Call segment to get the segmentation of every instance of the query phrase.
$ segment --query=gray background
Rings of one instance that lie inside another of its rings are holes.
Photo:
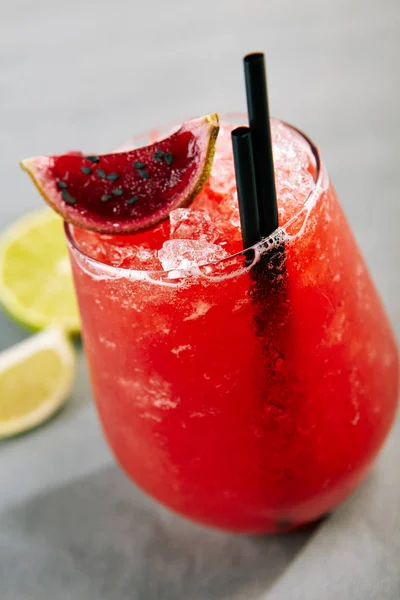
[[[400,3],[396,0],[204,0],[200,2],[116,0],[112,1],[3,0],[0,5],[0,174],[2,184],[0,226],[41,203],[27,178],[16,165],[21,157],[80,148],[90,151],[108,150],[134,133],[156,125],[193,115],[244,109],[241,57],[247,51],[265,49],[269,59],[269,82],[272,113],[304,129],[319,145],[356,236],[370,266],[397,334],[400,330],[399,277],[399,105]],[[229,536],[191,525],[152,503],[133,487],[114,465],[102,438],[92,405],[83,356],[71,401],[57,418],[29,435],[0,443],[0,599],[5,600],[249,599],[282,600],[337,600],[399,599],[400,595],[400,425],[399,421],[371,477],[361,490],[326,521],[303,532],[284,537],[254,538]],[[0,350],[29,335],[0,313]]]

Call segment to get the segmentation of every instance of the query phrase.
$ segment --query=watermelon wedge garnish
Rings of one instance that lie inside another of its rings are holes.
[[[210,172],[219,126],[218,114],[213,114],[183,123],[180,129],[167,138],[145,147],[102,155],[86,155],[76,152],[58,156],[42,156],[23,160],[20,165],[30,176],[47,203],[67,221],[82,228],[103,233],[128,233],[151,226],[167,217],[172,210],[189,204],[202,188]]]

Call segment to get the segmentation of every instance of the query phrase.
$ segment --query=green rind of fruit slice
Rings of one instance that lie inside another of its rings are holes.
[[[210,173],[219,127],[218,114],[212,114],[183,124],[180,129],[167,138],[148,146],[128,151],[90,157],[79,153],[70,153],[62,156],[36,157],[22,161],[21,166],[30,176],[47,203],[67,221],[78,227],[106,234],[127,233],[147,228],[166,218],[172,210],[189,204],[201,190]]]

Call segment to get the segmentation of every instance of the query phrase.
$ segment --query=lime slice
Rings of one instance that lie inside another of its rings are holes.
[[[55,413],[65,401],[72,385],[75,368],[75,352],[71,344],[63,331],[56,327],[50,327],[0,354],[0,438],[18,434],[39,425]]]
[[[0,301],[11,316],[26,326],[38,329],[54,324],[59,326],[68,332],[79,332],[80,325],[68,254],[64,237],[62,218],[48,209],[41,209],[25,216],[14,223],[0,238]]]

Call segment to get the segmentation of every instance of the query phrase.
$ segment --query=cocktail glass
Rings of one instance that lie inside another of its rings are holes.
[[[321,517],[349,495],[366,476],[393,423],[398,399],[398,359],[396,345],[384,310],[316,147],[304,136],[315,165],[315,188],[301,209],[281,228],[253,248],[218,262],[186,271],[142,271],[112,267],[85,255],[72,227],[65,225],[83,326],[83,335],[94,395],[104,433],[119,464],[142,489],[167,506],[185,516],[208,525],[239,532],[272,532],[288,530]]]

